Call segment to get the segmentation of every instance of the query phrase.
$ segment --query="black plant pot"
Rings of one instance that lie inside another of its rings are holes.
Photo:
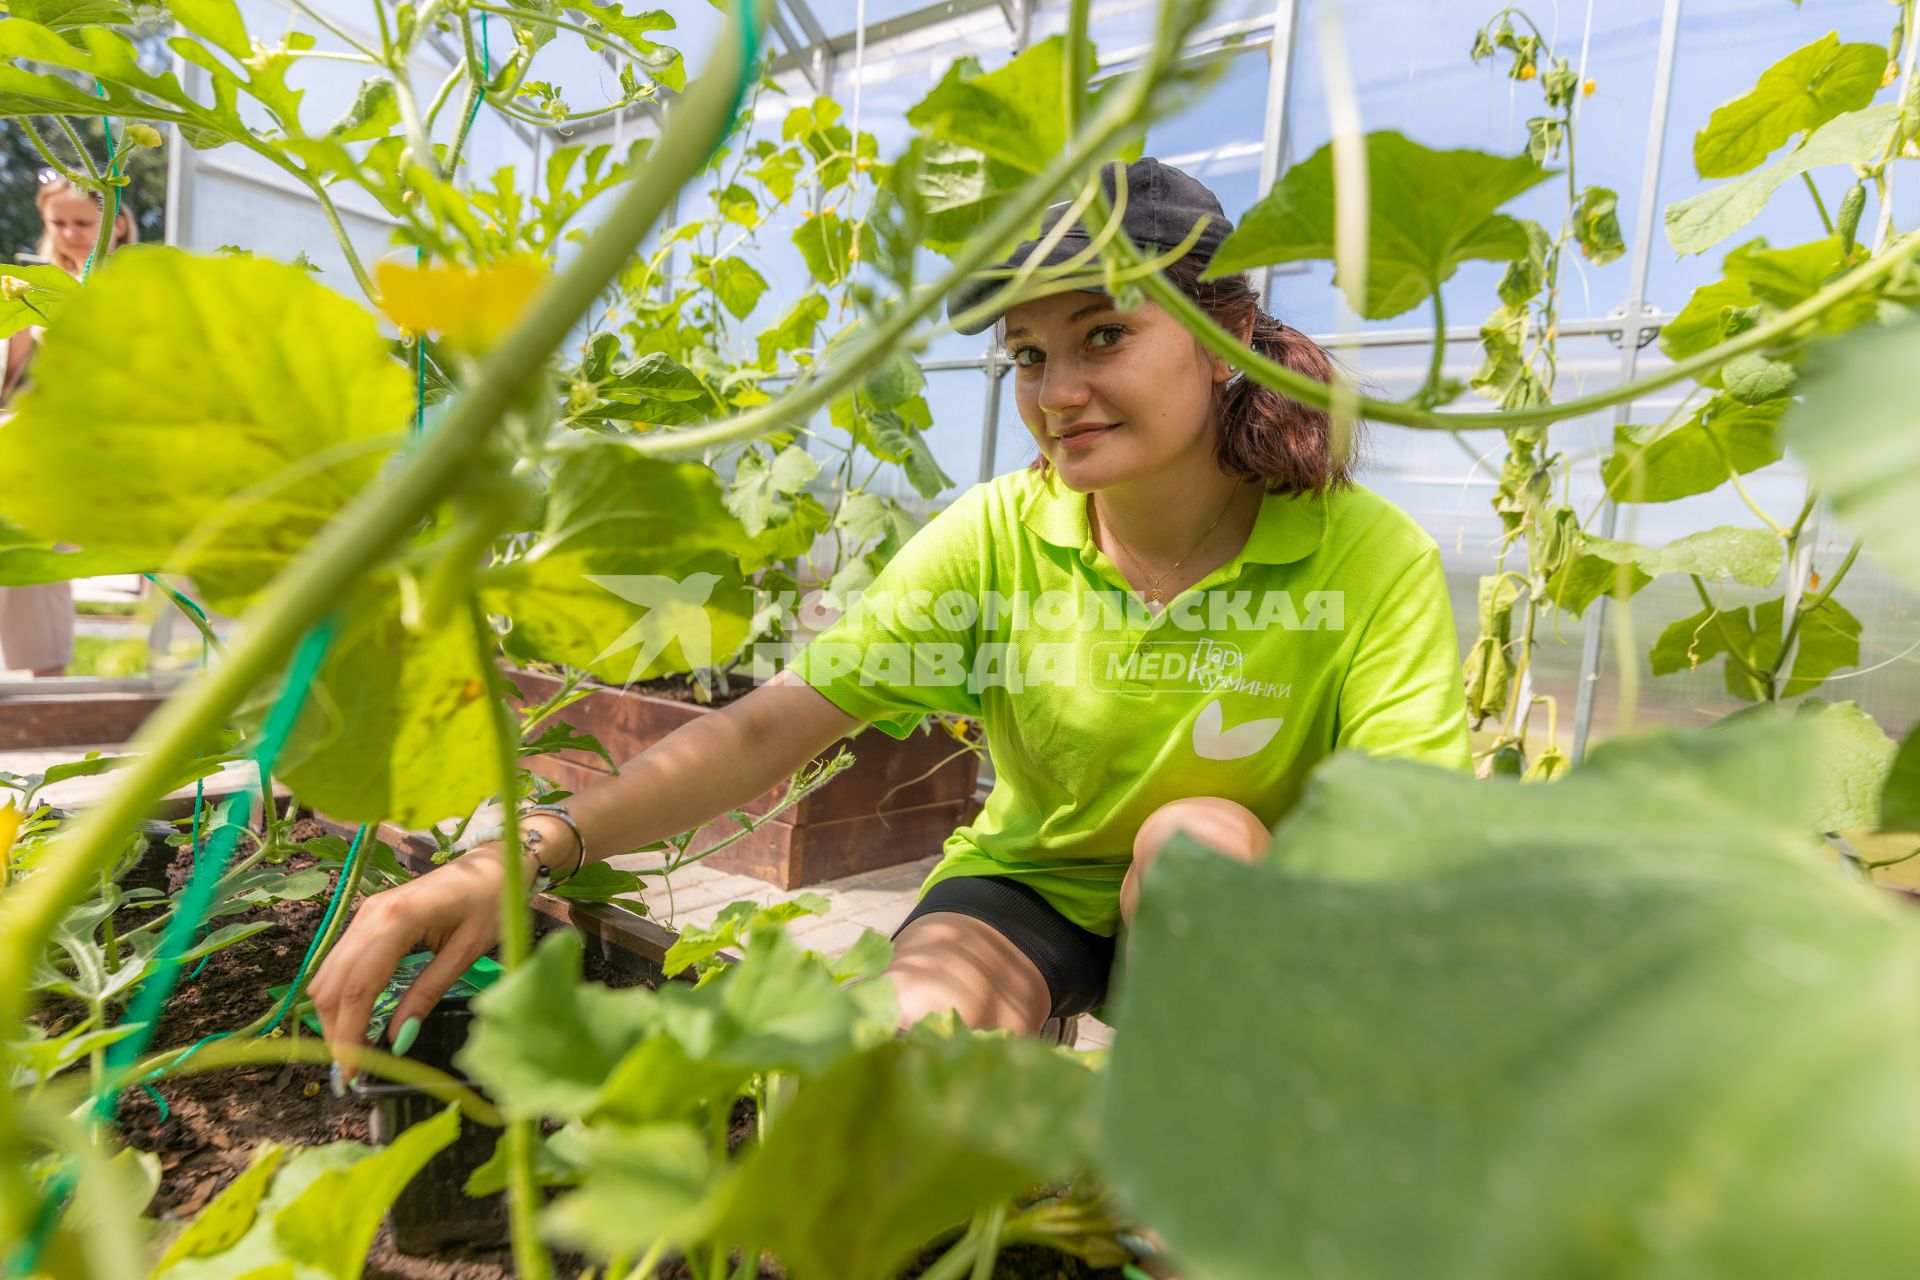
[[[474,1198],[463,1190],[470,1175],[490,1158],[501,1129],[478,1124],[462,1114],[456,1139],[433,1157],[400,1193],[388,1215],[395,1246],[408,1255],[432,1254],[452,1245],[485,1247],[507,1245],[511,1239],[505,1192]],[[410,1126],[439,1114],[448,1104],[417,1088],[363,1077],[355,1078],[354,1091],[373,1100],[370,1133],[376,1145],[384,1145]],[[453,1067],[452,1059],[468,1037],[473,1015],[466,997],[444,997],[424,1019],[408,1058],[453,1074],[472,1087]]]

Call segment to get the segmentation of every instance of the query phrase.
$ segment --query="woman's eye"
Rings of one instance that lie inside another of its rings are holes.
[[[1123,327],[1119,325],[1105,325],[1094,329],[1089,335],[1089,344],[1093,346],[1104,346],[1111,345],[1119,339],[1124,333]],[[1103,335],[1107,340],[1102,341]]]
[[[1013,364],[1017,367],[1031,367],[1039,362],[1040,352],[1036,347],[1027,346],[1016,348],[1009,352],[1009,356]],[[1035,359],[1027,359],[1030,355]]]

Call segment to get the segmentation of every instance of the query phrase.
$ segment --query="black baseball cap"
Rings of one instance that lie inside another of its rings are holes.
[[[1215,195],[1190,174],[1149,156],[1125,165],[1115,162],[1102,168],[1101,181],[1108,200],[1117,203],[1117,175],[1124,169],[1127,194],[1120,227],[1135,244],[1149,252],[1167,252],[1183,244],[1203,215],[1207,220],[1190,252],[1208,261],[1234,228]],[[1021,243],[1007,260],[986,271],[996,273],[967,279],[948,295],[947,312],[950,320],[992,298],[1006,283],[1005,269],[1019,267],[1073,205],[1064,200],[1047,208],[1038,238]],[[1070,227],[1040,263],[1044,266],[1060,265],[1087,249],[1092,240],[1083,224]],[[1000,318],[995,313],[957,330],[970,335],[985,331]]]

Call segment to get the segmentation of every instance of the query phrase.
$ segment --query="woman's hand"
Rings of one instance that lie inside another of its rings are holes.
[[[402,960],[422,944],[436,955],[403,995],[387,1026],[387,1040],[392,1042],[410,1018],[423,1018],[462,974],[498,942],[502,867],[499,844],[486,844],[412,881],[367,897],[310,982],[309,992],[344,1081],[353,1077],[352,1048],[364,1045],[374,1001],[394,976]],[[529,859],[521,860],[525,881],[530,884],[534,869]]]

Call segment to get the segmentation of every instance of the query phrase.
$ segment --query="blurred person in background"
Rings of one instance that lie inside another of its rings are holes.
[[[73,653],[73,600],[70,582],[0,588],[0,669],[30,671],[35,678],[64,675]],[[101,234],[105,211],[101,197],[76,187],[50,167],[38,171],[35,203],[43,225],[35,257],[80,278]],[[5,410],[30,380],[32,359],[43,330],[32,325],[9,337],[3,378],[0,382],[0,410]],[[136,224],[123,191],[107,252],[138,240]]]

